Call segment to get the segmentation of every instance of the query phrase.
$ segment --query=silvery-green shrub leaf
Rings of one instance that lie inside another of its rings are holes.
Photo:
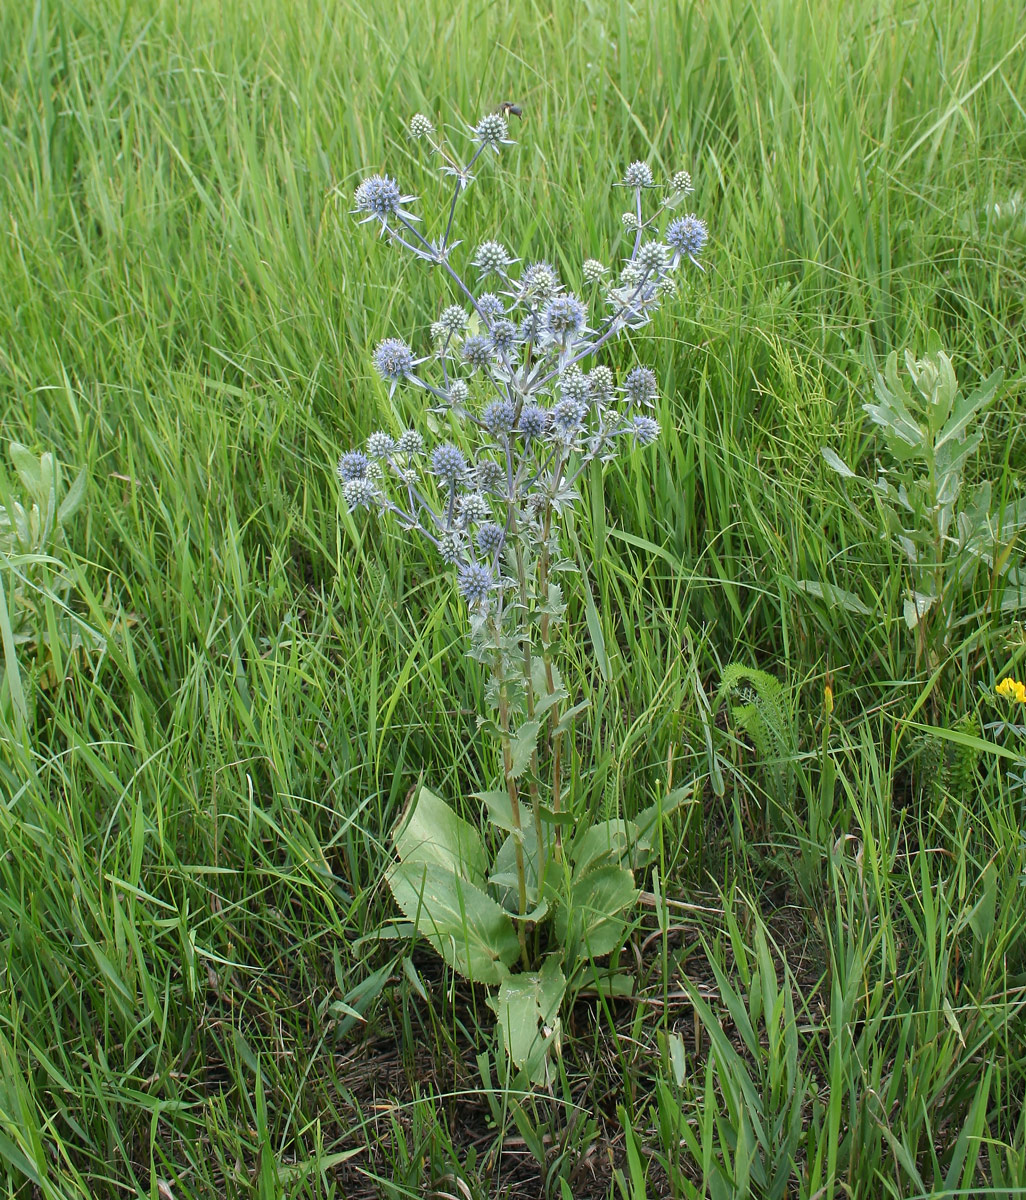
[[[551,1079],[551,1055],[560,1050],[561,1028],[558,1014],[566,989],[566,982],[557,955],[549,955],[538,972],[525,972],[503,978],[495,996],[486,999],[495,1014],[501,1039],[509,1057],[516,1067],[526,1069],[533,1083],[543,1085]]]
[[[828,466],[841,476],[845,478],[857,479],[858,477],[854,471],[846,465],[836,452],[830,447],[824,446],[821,450],[822,455]]]
[[[483,883],[487,869],[487,858],[481,837],[476,827],[457,815],[446,802],[421,785],[394,836],[395,849],[402,860],[411,864],[435,864],[474,882]]]
[[[858,596],[851,592],[828,583],[810,580],[798,580],[795,584],[800,590],[829,604],[838,606],[854,614],[866,617],[872,616],[872,610],[865,605]]]
[[[389,868],[386,878],[396,902],[405,915],[416,924],[418,930],[453,969],[475,982],[498,984],[501,978],[501,965],[511,965],[519,955],[519,942],[510,917],[493,899],[448,867],[433,862],[402,861]]]
[[[80,507],[85,495],[88,479],[87,469],[83,468],[73,482],[63,499],[58,510],[58,522],[63,523],[70,519]]]
[[[906,597],[903,603],[903,613],[906,624],[909,629],[914,629],[925,616],[936,602],[937,597],[916,592],[910,597]]]

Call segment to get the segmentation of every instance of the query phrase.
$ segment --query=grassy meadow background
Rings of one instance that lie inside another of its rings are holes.
[[[29,636],[7,665],[0,722],[0,1186],[6,1197],[682,1197],[938,1197],[1026,1195],[1026,895],[1022,888],[1022,801],[995,746],[1015,749],[991,695],[997,678],[1025,671],[1026,641],[1016,613],[994,611],[986,577],[975,580],[937,673],[923,671],[900,611],[907,578],[868,501],[825,467],[823,444],[869,475],[880,447],[862,412],[876,364],[938,330],[967,389],[1001,365],[1007,378],[972,470],[1004,505],[1023,495],[1026,214],[1008,204],[1026,185],[1026,7],[1018,0],[586,2],[55,2],[0,5],[0,461],[10,440],[57,456],[66,482],[87,467],[89,489],[61,547],[84,647],[61,646],[61,606],[27,586],[33,563],[0,570]],[[474,727],[482,680],[463,654],[464,608],[426,550],[341,513],[334,461],[348,444],[419,418],[420,392],[400,390],[390,403],[368,353],[386,335],[423,339],[442,302],[438,282],[348,215],[361,176],[384,168],[436,213],[445,196],[403,131],[416,110],[457,127],[511,99],[524,107],[516,145],[482,173],[460,209],[465,247],[498,235],[520,256],[550,258],[573,287],[583,257],[619,258],[622,168],[644,158],[660,177],[687,167],[712,238],[705,265],[634,342],[610,351],[617,367],[636,355],[660,374],[662,441],[590,482],[578,524],[610,664],[602,674],[578,595],[569,675],[594,704],[576,732],[575,786],[593,814],[636,813],[672,783],[694,780],[696,800],[672,826],[658,880],[668,904],[644,907],[621,959],[638,977],[634,1001],[582,998],[566,1016],[561,1087],[531,1100],[500,1092],[480,1055],[493,1046],[489,1011],[421,950],[403,967],[375,931],[394,914],[382,877],[391,826],[418,778],[453,800],[485,785],[497,764]],[[838,778],[820,890],[796,886],[788,842],[758,832],[761,795],[781,778],[798,822],[823,762],[824,687],[836,700],[825,741]],[[763,669],[783,683],[795,761],[784,776],[708,706],[727,663]],[[802,593],[804,578],[845,587],[879,615],[866,618]]]

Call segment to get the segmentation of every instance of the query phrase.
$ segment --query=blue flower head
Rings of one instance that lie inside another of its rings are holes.
[[[424,437],[416,430],[406,430],[399,438],[396,443],[396,452],[412,456],[421,455],[424,451]]]
[[[377,489],[373,481],[365,477],[357,477],[349,480],[343,484],[343,497],[350,512],[362,507],[370,508],[376,503],[378,494]]]
[[[519,282],[519,291],[522,296],[540,299],[545,299],[556,294],[560,287],[559,278],[554,268],[546,262],[536,262],[525,267]]]
[[[374,352],[373,359],[374,365],[382,379],[390,384],[390,395],[394,393],[396,385],[400,380],[412,376],[414,368],[417,364],[410,346],[399,338],[387,338],[380,343]]]
[[[627,375],[624,380],[623,389],[630,401],[637,406],[651,406],[658,395],[657,377],[654,371],[649,368],[641,366],[635,366]]]
[[[601,403],[612,399],[615,387],[615,378],[610,368],[604,365],[598,365],[589,372],[588,377],[589,388],[592,398]]]
[[[459,378],[455,378],[450,381],[446,397],[447,401],[451,408],[458,410],[462,408],[468,401],[470,394],[470,390],[469,386],[465,380]]]
[[[555,404],[552,410],[551,424],[553,432],[560,441],[571,441],[582,431],[587,408],[577,402],[569,399],[562,399]]]
[[[343,483],[366,477],[368,465],[368,456],[360,451],[349,451],[342,454],[337,465],[337,472]]]
[[[466,339],[461,346],[461,357],[473,370],[482,370],[488,367],[495,357],[495,351],[491,339],[482,335],[475,335]]]
[[[493,273],[504,277],[509,266],[516,261],[509,253],[505,246],[496,241],[487,241],[479,244],[471,261],[473,266],[477,269],[482,279]]]
[[[651,169],[647,164],[641,161],[636,161],[631,163],[625,172],[622,184],[630,188],[647,188],[653,186],[653,177]]]
[[[479,492],[473,491],[462,494],[458,501],[458,510],[460,521],[464,526],[481,523],[491,518],[491,507],[484,495]]]
[[[485,146],[489,146],[498,154],[500,145],[507,144],[513,144],[508,135],[508,125],[504,117],[499,114],[488,114],[481,119],[474,130],[475,137]]]
[[[417,140],[432,136],[434,132],[434,126],[430,119],[422,113],[417,113],[411,119],[409,125],[409,132],[412,139]]]
[[[549,300],[542,312],[541,323],[543,338],[546,342],[567,345],[585,331],[587,316],[587,308],[575,295],[567,294]]]
[[[506,310],[504,302],[498,295],[489,292],[481,295],[477,301],[477,307],[480,314],[487,322],[492,322],[504,316]]]
[[[670,265],[673,257],[673,252],[669,246],[657,241],[650,241],[643,244],[639,249],[635,261],[641,271],[659,278],[666,272]]]
[[[559,384],[561,398],[572,400],[580,406],[587,405],[591,394],[591,388],[589,378],[585,376],[580,367],[575,364],[569,367],[560,375]]]
[[[524,439],[526,443],[544,436],[549,424],[550,417],[548,411],[537,405],[525,405],[521,412],[518,427]]]
[[[468,314],[460,305],[448,305],[441,313],[438,320],[432,327],[433,333],[440,338],[454,338],[460,336],[466,328],[468,321]]]
[[[500,319],[495,322],[491,329],[491,341],[494,348],[499,354],[511,355],[516,348],[519,338],[519,329],[515,323],[506,319]]]
[[[697,260],[708,240],[708,230],[705,222],[694,213],[672,220],[667,226],[665,236],[666,241],[673,250],[676,258],[687,257],[697,264]]]
[[[645,415],[636,415],[632,421],[632,433],[638,445],[645,446],[654,443],[658,438],[660,431],[659,423],[653,418]]]
[[[482,414],[482,420],[489,433],[497,437],[508,434],[514,429],[516,414],[516,408],[514,403],[509,400],[500,398],[494,400],[487,405]]]
[[[473,475],[475,485],[481,492],[497,492],[505,480],[505,474],[501,465],[491,458],[481,457],[475,464]]]
[[[366,448],[367,454],[371,459],[378,460],[386,458],[394,451],[395,445],[393,438],[387,433],[377,430],[369,435],[366,442]]]
[[[495,587],[495,579],[491,570],[483,565],[471,562],[460,567],[458,574],[458,589],[471,607],[479,607],[484,604]]]
[[[355,207],[354,212],[364,214],[363,221],[376,220],[381,222],[383,232],[392,217],[404,217],[410,220],[418,219],[404,210],[404,205],[415,200],[415,196],[402,194],[396,181],[385,175],[374,175],[364,180],[357,188],[354,195]]]
[[[505,529],[494,521],[486,521],[480,525],[477,531],[476,539],[478,548],[483,556],[492,557],[500,550],[505,541]]]
[[[466,475],[466,464],[462,452],[449,442],[436,447],[432,455],[432,469],[434,474],[443,481],[453,484],[459,481]]]

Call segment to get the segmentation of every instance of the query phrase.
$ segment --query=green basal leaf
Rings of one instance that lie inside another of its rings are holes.
[[[487,857],[483,843],[476,827],[457,815],[447,803],[425,787],[421,785],[394,836],[395,849],[402,860],[411,864],[435,864],[469,880],[483,884],[487,870]]]
[[[616,818],[595,823],[587,828],[574,842],[570,850],[570,857],[575,866],[575,875],[582,875],[591,864],[603,857],[615,860],[618,865],[626,858],[629,848],[637,839],[637,827],[634,822]]]
[[[634,904],[638,894],[631,871],[615,865],[604,865],[589,870],[572,883],[569,894],[560,905],[555,914],[555,931],[557,939],[564,945],[566,962],[582,956],[596,958],[612,951],[620,944],[628,923],[620,914]]]
[[[560,1052],[561,1028],[558,1014],[567,986],[557,955],[549,955],[539,971],[504,976],[494,997],[489,997],[486,1002],[495,1013],[500,1036],[507,1054],[516,1067],[526,1070],[533,1083],[542,1085],[550,1081],[552,1075],[551,1056]]]
[[[450,966],[472,981],[497,985],[502,977],[501,966],[513,964],[519,954],[519,942],[510,917],[493,899],[449,868],[436,863],[403,861],[392,865],[385,876],[398,906]]]

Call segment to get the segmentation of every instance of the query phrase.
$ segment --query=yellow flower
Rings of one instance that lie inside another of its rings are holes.
[[[1005,698],[1021,704],[1026,704],[1026,684],[1007,676],[997,684],[996,689],[997,694]]]

